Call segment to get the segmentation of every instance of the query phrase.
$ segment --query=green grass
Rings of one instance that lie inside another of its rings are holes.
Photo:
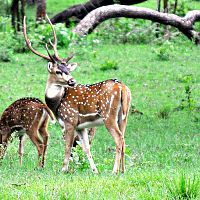
[[[200,199],[199,179],[200,173],[199,145],[200,141],[200,113],[196,107],[200,107],[200,56],[199,52],[200,48],[184,38],[177,38],[178,41],[170,43],[174,47],[167,52],[168,45],[164,47],[164,53],[167,53],[167,60],[162,60],[156,52],[160,52],[161,45],[152,44],[125,45],[112,43],[106,44],[100,40],[100,44],[80,46],[76,45],[71,49],[58,50],[62,56],[71,51],[79,52],[73,60],[80,66],[72,74],[79,83],[93,83],[112,78],[117,78],[123,82],[132,90],[132,104],[144,115],[130,114],[125,136],[126,140],[126,173],[116,176],[111,174],[114,161],[114,141],[103,126],[98,128],[92,147],[92,154],[100,174],[93,175],[86,160],[80,166],[70,162],[70,173],[66,174],[61,172],[62,163],[64,156],[64,145],[61,130],[58,124],[49,124],[49,131],[50,136],[46,159],[45,169],[37,169],[37,153],[35,147],[28,139],[25,144],[25,153],[22,167],[19,167],[19,161],[17,153],[18,147],[18,141],[16,137],[9,146],[5,157],[0,164],[0,199],[114,199]],[[44,101],[44,94],[47,76],[47,63],[30,53],[14,54],[12,62],[0,63],[0,113],[16,99],[28,96],[38,97]],[[192,98],[196,104],[194,110],[184,109],[179,111],[175,109],[180,106],[181,100],[186,98],[184,80],[186,76],[192,76]],[[61,10],[64,1],[60,2],[58,7],[52,7],[53,1],[48,1],[49,12],[53,13]],[[107,61],[111,61],[118,66],[114,69],[100,70]],[[42,48],[38,50],[45,52]]]
[[[18,144],[17,138],[9,147],[6,156],[0,167],[1,177],[0,188],[3,199],[15,199],[19,196],[23,199],[52,199],[56,197],[72,199],[161,199],[167,199],[171,193],[168,185],[172,184],[171,179],[179,176],[183,172],[192,178],[199,175],[199,149],[200,139],[199,135],[200,125],[200,113],[195,110],[190,112],[186,110],[172,112],[174,108],[178,107],[184,95],[184,85],[179,78],[191,73],[194,78],[192,95],[198,105],[200,101],[199,74],[199,47],[192,45],[189,41],[182,44],[176,42],[173,56],[167,61],[160,61],[152,50],[160,46],[152,45],[113,45],[99,45],[94,47],[95,55],[89,51],[85,51],[84,55],[77,55],[74,60],[80,64],[73,76],[81,83],[92,83],[115,77],[127,84],[132,92],[132,102],[138,110],[144,112],[143,116],[130,114],[127,127],[126,136],[127,151],[126,162],[127,171],[125,175],[111,176],[114,158],[114,143],[111,137],[103,127],[98,128],[92,148],[94,159],[100,172],[99,176],[93,176],[88,165],[84,167],[71,165],[71,174],[65,175],[60,171],[64,154],[64,146],[59,126],[50,124],[49,129],[50,137],[46,161],[46,165],[44,170],[35,169],[37,162],[37,153],[35,148],[28,140],[25,147],[24,166],[19,168],[17,152]],[[0,97],[1,102],[0,107],[0,113],[11,103],[18,98],[26,96],[35,96],[44,100],[44,94],[47,75],[46,62],[45,62],[30,53],[26,54],[16,54],[12,63],[0,63],[0,86],[1,90]],[[100,67],[106,59],[113,60],[118,63],[119,69],[113,70],[101,71]],[[162,119],[158,114],[166,106],[170,108],[169,117]]]

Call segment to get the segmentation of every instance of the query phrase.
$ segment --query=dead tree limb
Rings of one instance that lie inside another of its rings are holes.
[[[64,23],[68,26],[70,23],[70,21],[77,23],[84,18],[87,14],[93,10],[102,6],[112,5],[116,3],[123,5],[130,5],[137,4],[148,0],[89,0],[88,2],[81,4],[74,5],[61,12],[57,14],[53,17],[52,16],[51,21],[53,24],[58,23]]]
[[[180,17],[174,14],[163,13],[147,8],[131,6],[117,5],[108,5],[110,6],[105,6],[98,8],[91,12],[82,20],[80,22],[75,28],[73,31],[79,35],[82,36],[86,35],[91,32],[102,22],[108,19],[113,18],[123,17],[130,18],[137,18],[149,20],[160,23],[166,25],[170,25],[176,28],[191,40],[193,40],[197,43],[200,43],[200,32],[194,30],[194,24],[196,21],[200,21],[200,10],[196,10],[190,11],[183,17]]]

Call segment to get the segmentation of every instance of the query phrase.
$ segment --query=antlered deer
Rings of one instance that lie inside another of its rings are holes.
[[[0,146],[1,144],[0,153],[0,157],[3,158],[6,149],[10,138],[12,133],[16,131],[19,138],[19,149],[20,165],[22,165],[22,159],[24,151],[24,137],[26,133],[35,145],[38,151],[39,162],[39,166],[42,167],[44,166],[45,154],[47,146],[48,140],[48,134],[47,130],[49,115],[53,120],[54,117],[51,111],[43,102],[36,98],[23,98],[16,101],[9,106],[3,113],[0,120]],[[43,140],[43,141],[39,138],[38,133],[39,133]]]
[[[31,43],[26,34],[26,23],[24,17],[24,31],[23,31],[25,40],[28,47],[33,53],[49,61],[48,64],[48,77],[46,87],[45,97],[48,107],[52,110],[63,130],[65,142],[65,156],[62,171],[68,171],[68,167],[71,150],[75,133],[79,136],[79,138],[82,143],[82,148],[89,160],[90,165],[94,173],[98,173],[97,169],[94,163],[90,150],[90,145],[89,145],[87,128],[94,127],[104,124],[114,139],[116,146],[116,151],[115,162],[113,170],[114,173],[118,173],[120,168],[120,161],[121,165],[122,173],[125,169],[124,160],[125,142],[124,135],[131,98],[131,93],[127,86],[115,79],[111,80],[107,80],[102,82],[90,85],[77,85],[75,80],[70,73],[76,68],[77,64],[68,62],[73,57],[71,56],[65,59],[61,59],[58,55],[57,48],[57,40],[54,28],[48,17],[47,17],[52,29],[54,37],[54,42],[49,41],[54,51],[54,56],[51,55],[48,49],[48,45],[46,43],[47,56],[36,51],[31,45]]]

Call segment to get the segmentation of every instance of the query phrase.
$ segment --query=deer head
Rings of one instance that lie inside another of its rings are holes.
[[[49,42],[53,49],[54,53],[52,56],[48,48],[48,44],[45,45],[45,46],[48,56],[40,53],[34,49],[33,48],[30,41],[27,36],[26,29],[26,17],[24,17],[23,26],[23,32],[25,40],[26,43],[29,49],[35,54],[44,59],[48,61],[48,70],[50,78],[49,81],[54,83],[55,84],[63,86],[67,86],[72,87],[76,85],[76,83],[75,79],[71,76],[70,72],[71,72],[77,67],[77,63],[69,63],[69,59],[70,61],[73,57],[73,55],[68,56],[68,57],[63,59],[59,57],[57,49],[57,39],[55,30],[48,16],[46,16],[49,23],[52,29],[53,33],[54,42],[52,44],[52,41],[50,39]]]

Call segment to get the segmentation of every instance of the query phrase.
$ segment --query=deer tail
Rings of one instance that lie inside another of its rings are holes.
[[[129,111],[131,99],[131,93],[128,87],[126,86],[122,89],[121,93],[121,97],[122,113],[122,120],[125,120],[127,117]]]
[[[44,106],[46,107],[44,107],[50,117],[52,121],[55,121],[55,119],[54,115],[50,109],[49,109],[47,105]]]

